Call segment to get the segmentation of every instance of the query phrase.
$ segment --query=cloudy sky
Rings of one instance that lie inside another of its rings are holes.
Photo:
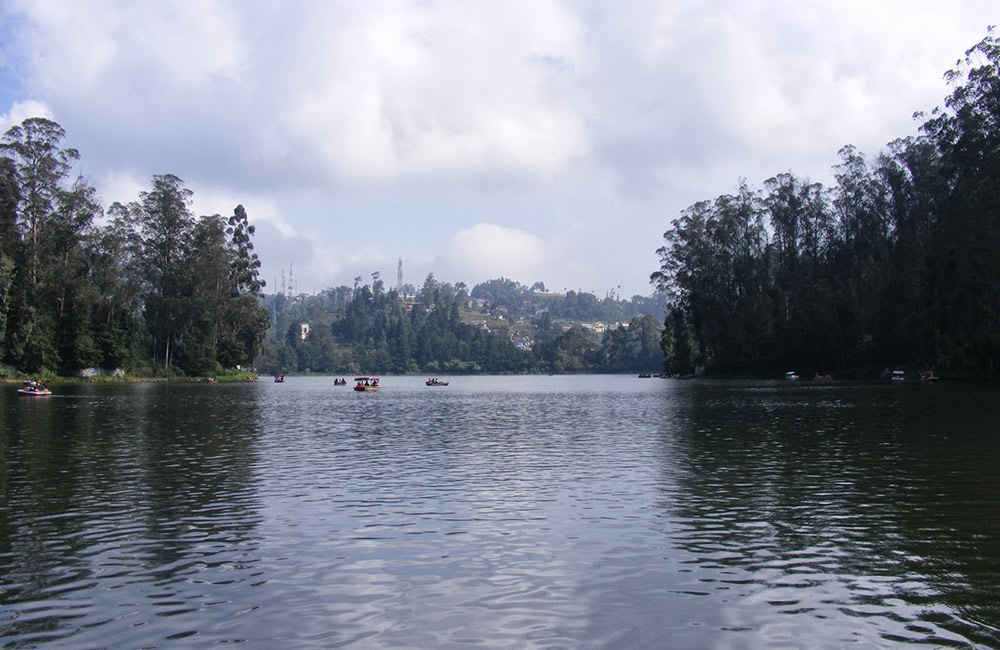
[[[299,291],[313,292],[377,272],[391,287],[401,257],[405,281],[419,286],[429,272],[441,281],[475,283],[502,276],[530,285],[541,280],[549,289],[647,295],[663,232],[685,206],[735,190],[742,176],[753,186],[784,170],[828,184],[839,147],[849,143],[872,155],[893,139],[917,132],[912,113],[941,105],[949,90],[941,75],[1000,18],[996,0],[614,0],[400,1],[265,0],[1,0],[0,5],[0,130],[37,114],[58,121],[82,156],[79,170],[97,188],[105,205],[134,200],[155,174],[174,173],[194,192],[194,214],[229,214],[241,202],[258,229],[255,241],[270,291],[293,266]]]

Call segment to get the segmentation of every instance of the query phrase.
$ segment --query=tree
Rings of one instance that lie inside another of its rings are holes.
[[[169,371],[173,345],[178,332],[183,330],[186,324],[182,322],[186,268],[185,252],[191,250],[194,233],[194,218],[189,209],[192,192],[184,187],[181,179],[171,174],[153,176],[151,191],[140,193],[140,202],[134,211],[137,215],[142,249],[143,274],[145,285],[146,320],[153,339],[153,362],[162,355],[164,371]]]
[[[7,131],[0,146],[0,153],[8,162],[3,163],[3,201],[4,205],[3,238],[9,251],[11,246],[10,209],[12,201],[18,240],[16,255],[17,271],[5,274],[4,319],[18,323],[15,331],[7,331],[7,356],[19,366],[32,371],[44,368],[60,368],[96,361],[88,324],[88,306],[83,303],[85,268],[81,242],[100,210],[92,188],[81,179],[69,183],[69,174],[80,156],[76,149],[60,147],[65,133],[57,123],[43,118],[31,118]],[[6,264],[0,260],[0,267],[9,267],[10,255]]]
[[[255,232],[242,205],[238,205],[229,219],[226,232],[230,237],[229,246],[230,260],[230,293],[224,315],[223,334],[224,347],[220,349],[219,362],[228,367],[252,363],[260,352],[262,343],[269,325],[268,312],[259,305],[260,295],[265,283],[259,276],[260,260],[254,250],[252,239]]]

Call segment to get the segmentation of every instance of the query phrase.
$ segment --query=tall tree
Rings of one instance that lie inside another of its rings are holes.
[[[7,131],[0,146],[0,154],[11,162],[5,164],[7,195],[9,201],[11,180],[16,184],[16,222],[21,245],[19,275],[12,280],[15,285],[13,303],[7,303],[8,313],[16,312],[17,331],[8,333],[8,357],[13,356],[16,363],[25,369],[58,368],[96,360],[87,341],[91,334],[87,329],[87,308],[81,302],[84,268],[81,250],[82,240],[100,209],[92,188],[81,179],[69,183],[70,172],[80,156],[77,150],[60,146],[65,134],[61,126],[46,118],[31,118]],[[88,349],[82,356],[78,354],[80,347]],[[9,175],[13,163],[14,176]]]
[[[266,283],[259,277],[260,260],[254,250],[253,237],[256,228],[251,224],[243,206],[238,204],[229,220],[226,231],[229,236],[230,270],[230,293],[223,319],[223,337],[219,352],[219,362],[228,367],[252,363],[260,353],[261,345],[269,325],[268,312],[259,305],[260,294]]]
[[[185,328],[183,304],[185,299],[184,291],[187,272],[185,255],[192,247],[195,220],[189,209],[192,192],[184,187],[181,179],[171,174],[153,176],[151,190],[140,193],[138,209],[139,226],[143,255],[143,274],[146,292],[145,299],[147,324],[153,337],[153,359],[162,358],[165,371],[169,371],[173,346],[178,332]]]

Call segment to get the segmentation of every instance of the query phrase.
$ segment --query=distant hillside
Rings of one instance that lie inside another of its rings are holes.
[[[272,322],[258,367],[264,372],[376,373],[515,372],[659,371],[662,366],[660,335],[666,304],[664,296],[634,297],[628,301],[569,291],[565,295],[546,292],[541,282],[530,287],[502,278],[477,285],[469,293],[464,284],[437,283],[431,274],[420,289],[387,290],[377,279],[370,285],[331,288],[314,295],[289,296],[282,294],[264,296],[261,302]]]

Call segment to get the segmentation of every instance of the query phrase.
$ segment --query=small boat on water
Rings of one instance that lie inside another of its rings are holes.
[[[342,378],[338,379],[339,378],[335,378],[334,383],[335,386],[346,386],[347,384],[347,380]]]
[[[51,389],[43,388],[21,388],[16,390],[19,395],[30,396],[48,396],[52,395]]]
[[[284,376],[283,374],[279,374],[274,377],[274,382],[277,383],[283,383],[284,381]]]
[[[353,379],[356,383],[353,390],[360,392],[376,392],[380,389],[379,380],[377,377],[357,377]]]
[[[34,380],[25,381],[23,388],[16,389],[19,395],[30,396],[50,396],[52,393],[45,384]]]
[[[441,381],[436,378],[426,380],[425,384],[428,386],[448,386],[449,382],[445,381]]]
[[[937,376],[935,375],[933,370],[926,370],[921,373],[920,380],[921,383],[928,383],[933,382],[937,380]]]
[[[792,371],[790,371],[785,373],[785,379],[788,380],[792,381],[799,380],[799,376],[796,372]]]
[[[891,381],[894,382],[905,382],[905,371],[901,370],[895,370],[892,372]]]

